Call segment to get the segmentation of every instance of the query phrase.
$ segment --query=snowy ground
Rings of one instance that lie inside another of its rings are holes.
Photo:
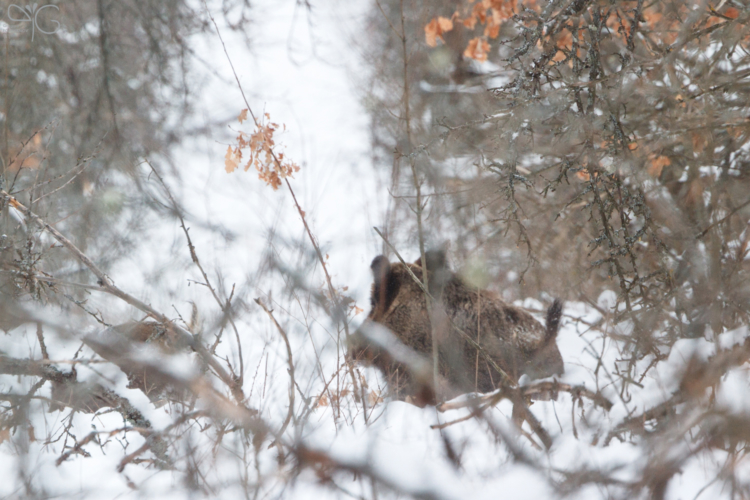
[[[746,329],[722,334],[715,344],[700,340],[680,340],[669,359],[642,381],[643,388],[632,390],[627,402],[617,396],[608,377],[618,358],[617,344],[572,318],[595,324],[602,318],[599,312],[582,304],[569,302],[564,313],[569,316],[559,335],[559,344],[566,363],[566,373],[560,381],[598,389],[615,404],[608,413],[584,399],[583,406],[574,405],[568,393],[561,393],[557,401],[537,401],[530,407],[554,440],[550,453],[532,445],[530,438],[516,434],[510,422],[511,406],[506,400],[485,414],[485,419],[471,419],[442,429],[460,458],[460,467],[448,460],[441,432],[429,426],[449,422],[468,415],[468,408],[440,413],[430,407],[422,409],[400,401],[378,403],[365,425],[361,412],[334,422],[331,406],[318,406],[305,421],[286,431],[288,439],[326,453],[343,464],[372,469],[380,479],[418,497],[454,499],[467,498],[497,498],[498,492],[508,499],[557,498],[555,483],[564,479],[558,471],[585,468],[591,471],[618,471],[615,477],[625,482],[635,478],[650,449],[615,439],[604,447],[606,434],[631,412],[637,413],[663,401],[676,389],[686,359],[694,355],[705,358],[714,354],[717,345],[726,350],[749,335]],[[55,467],[54,462],[60,452],[60,443],[45,446],[40,440],[29,444],[28,466],[34,481],[44,485],[48,494],[71,495],[78,493],[85,498],[114,498],[133,497],[186,498],[176,474],[129,466],[123,474],[115,473],[125,442],[115,438],[102,447],[90,446],[91,459],[75,458]],[[295,482],[287,482],[286,476],[269,476],[265,491],[287,498],[347,498],[350,494],[370,498],[369,485],[353,474],[334,474],[336,489],[324,484],[308,469]],[[720,451],[694,459],[670,482],[667,499],[692,498],[704,487],[703,498],[724,498],[721,483],[710,483],[719,473],[727,457]],[[205,457],[214,453],[215,466],[208,479],[226,484],[225,488],[215,492],[217,497],[233,498],[240,493],[241,461],[232,451],[231,438],[217,453],[208,436],[196,433],[193,445]],[[115,380],[118,392],[131,400],[160,429],[172,421],[165,409],[156,410],[140,391],[125,389],[126,381],[115,367],[101,369],[98,375]],[[717,395],[717,408],[739,414],[747,411],[747,404],[730,395],[749,391],[746,371],[734,370]],[[90,415],[75,415],[74,424],[79,438],[92,430],[117,429],[123,424],[120,415],[111,412],[92,419]],[[490,429],[490,424],[505,431],[517,449],[536,464],[533,468],[513,460],[502,442],[498,443]],[[64,412],[38,413],[32,424],[38,435],[60,427]],[[574,495],[577,499],[599,499],[623,492],[614,486],[583,489]],[[261,469],[271,473],[277,465],[272,450],[260,454]],[[11,494],[16,477],[0,486],[3,496]],[[132,433],[127,435],[131,447],[141,446],[142,438]],[[2,455],[9,464],[15,461],[6,447]],[[603,369],[595,373],[597,356],[603,360]],[[747,464],[739,463],[739,471],[750,472]],[[128,480],[139,486],[137,490],[128,489]],[[24,355],[21,348],[9,355]],[[539,306],[527,300],[526,307]]]

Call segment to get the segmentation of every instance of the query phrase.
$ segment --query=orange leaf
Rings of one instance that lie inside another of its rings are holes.
[[[238,153],[233,150],[231,146],[229,146],[227,152],[225,156],[225,169],[227,173],[230,173],[237,169],[241,157]]]
[[[559,62],[564,60],[567,56],[563,51],[559,50],[558,49],[550,62],[551,65],[555,62]]]
[[[437,19],[433,19],[429,24],[425,26],[425,39],[428,46],[433,47],[437,46],[437,39],[439,27]]]
[[[476,37],[470,41],[463,55],[466,57],[474,59],[478,61],[483,62],[487,60],[487,57],[490,47],[488,42],[478,37]]]
[[[565,48],[566,49],[572,49],[572,41],[573,39],[571,31],[565,30],[560,33],[560,34],[556,42],[556,46],[561,49]]]
[[[471,30],[475,28],[477,22],[477,18],[475,13],[473,13],[470,17],[463,19],[462,24],[467,28]]]
[[[443,33],[451,31],[453,28],[453,23],[451,19],[443,17],[438,17],[438,23],[440,28]]]
[[[424,27],[425,33],[425,39],[428,46],[433,47],[437,46],[437,41],[438,37],[443,42],[442,34],[453,29],[453,24],[452,20],[441,16],[442,17],[435,18],[428,24]]]
[[[652,156],[650,164],[648,168],[648,174],[655,178],[659,178],[661,174],[664,167],[671,165],[671,160],[667,157],[662,155],[658,156]]]
[[[493,39],[498,37],[497,36],[499,35],[500,25],[498,24],[490,25],[492,24],[487,24],[486,28],[485,26],[484,36],[486,36]]]
[[[730,7],[725,10],[724,15],[725,16],[732,19],[736,19],[739,15],[739,10],[733,7]]]
[[[486,9],[489,8],[484,6],[484,2],[478,3],[473,7],[472,16],[475,16],[478,20],[480,24],[485,24],[487,21]]]
[[[240,124],[247,120],[248,110],[249,109],[246,109],[242,110],[238,117],[238,120]]]
[[[510,19],[514,14],[512,2],[508,1],[502,1],[494,0],[492,8],[492,17],[495,24],[499,24],[503,21]]]
[[[654,29],[655,25],[662,19],[662,14],[652,9],[647,9],[643,12],[643,16],[647,24],[650,29]]]

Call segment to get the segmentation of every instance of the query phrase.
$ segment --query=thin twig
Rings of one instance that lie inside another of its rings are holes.
[[[42,324],[41,322],[37,322],[37,327],[36,332],[38,340],[42,354],[42,358],[45,360],[49,360],[49,356],[47,350],[44,340]]]
[[[278,434],[279,437],[283,436],[285,430],[292,419],[294,410],[295,392],[294,394],[295,380],[295,375],[292,351],[288,337],[284,330],[273,315],[273,311],[268,309],[262,302],[259,297],[254,300],[269,316],[284,340],[287,350],[290,380],[289,397],[289,407],[287,416]]]
[[[722,224],[737,212],[742,209],[749,205],[750,205],[750,198],[743,203],[731,211],[723,218],[711,224],[702,231],[696,236],[696,239],[701,239],[714,227]]]
[[[582,386],[573,386],[569,384],[557,382],[543,381],[519,388],[520,394],[525,397],[545,393],[568,392],[576,399],[581,396],[588,398],[597,405],[608,411],[612,408],[612,404],[609,400],[599,393],[595,393]],[[487,403],[495,404],[502,399],[511,397],[501,390],[472,398],[468,398],[457,401],[451,401],[438,405],[437,409],[441,412]]]

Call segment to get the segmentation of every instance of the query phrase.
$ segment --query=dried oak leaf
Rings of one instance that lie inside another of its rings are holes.
[[[499,25],[500,23],[509,19],[514,15],[513,2],[508,0],[484,0],[482,5],[488,5],[491,10],[492,15],[491,19],[493,23]]]
[[[444,41],[442,37],[443,33],[451,31],[453,28],[453,22],[451,19],[440,16],[440,17],[435,18],[425,26],[425,39],[428,46],[433,47],[437,46],[437,39]]]
[[[464,57],[471,58],[481,62],[483,62],[487,60],[488,53],[490,49],[489,43],[485,40],[477,37],[470,41],[464,53]]]
[[[650,164],[648,168],[648,174],[655,178],[661,177],[660,176],[664,167],[671,165],[671,160],[667,157],[663,155],[655,156],[655,155],[650,158]]]
[[[464,26],[465,27],[471,30],[475,28],[477,21],[477,14],[472,12],[471,16],[462,20],[461,21]]]
[[[737,19],[738,16],[739,18],[739,10],[733,7],[728,7],[723,14],[725,16],[731,19]]]
[[[238,147],[235,151],[231,146],[228,146],[227,152],[225,156],[225,169],[227,173],[231,173],[238,168],[241,159],[241,151]]]

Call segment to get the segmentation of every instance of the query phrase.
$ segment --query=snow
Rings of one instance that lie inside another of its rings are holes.
[[[400,490],[418,497],[447,499],[472,498],[496,498],[499,490],[506,499],[555,498],[555,482],[563,479],[559,471],[580,468],[595,471],[614,471],[614,477],[625,482],[636,479],[639,465],[644,463],[649,450],[635,443],[613,439],[606,447],[603,442],[607,432],[634,412],[652,407],[668,398],[679,383],[686,361],[694,356],[704,359],[745,340],[748,332],[745,328],[720,335],[715,343],[700,339],[678,340],[668,359],[649,372],[640,389],[632,385],[627,403],[617,397],[615,390],[606,390],[612,381],[595,373],[595,352],[610,371],[618,356],[615,345],[600,332],[572,319],[578,316],[596,324],[601,313],[583,303],[567,303],[566,318],[558,340],[567,368],[561,382],[584,385],[591,390],[600,389],[615,405],[608,413],[584,400],[583,411],[565,392],[555,401],[536,401],[530,408],[553,437],[553,447],[548,453],[531,445],[529,439],[518,434],[511,423],[511,404],[505,400],[478,419],[472,419],[437,430],[429,426],[458,420],[470,412],[465,408],[440,413],[433,407],[419,408],[401,401],[386,401],[373,408],[366,424],[361,413],[336,421],[331,406],[317,406],[306,420],[287,430],[287,439],[326,453],[333,459],[353,469],[369,469],[383,484],[397,485]],[[121,475],[115,472],[123,451],[119,437],[108,441],[102,448],[90,445],[86,448],[93,458],[73,457],[56,468],[54,461],[62,449],[58,442],[48,448],[38,441],[27,444],[26,472],[46,487],[49,494],[90,498],[126,498],[132,496],[185,498],[186,493],[174,486],[180,474],[131,466]],[[704,487],[707,498],[719,498],[725,494],[710,483],[723,465],[723,452],[717,451],[691,459],[669,484],[667,499],[691,497]],[[363,482],[353,474],[336,474],[337,488],[325,488],[306,471],[291,485],[286,485],[284,476],[270,480],[269,491],[275,491],[285,498],[340,498],[343,490],[367,495]],[[214,496],[232,498],[241,491],[239,459],[230,439],[213,459],[207,450],[205,459],[215,461],[210,478],[225,486]],[[732,369],[715,396],[717,407],[741,416],[750,411],[750,403],[732,395],[749,391],[746,368]],[[155,409],[140,391],[126,389],[126,377],[103,364],[99,373],[113,380],[118,393],[128,398],[158,429],[169,425],[172,419],[166,408]],[[73,426],[79,439],[92,430],[111,430],[124,426],[121,415],[107,412],[92,419],[90,415],[74,414]],[[535,468],[514,461],[490,430],[489,423],[504,430],[517,447],[539,466]],[[49,429],[60,433],[62,413],[35,412],[31,424],[40,436]],[[577,492],[576,499],[599,499],[617,489],[588,487]],[[260,454],[260,470],[274,478],[277,465],[270,450]],[[193,432],[194,449],[211,449],[210,435]],[[460,456],[460,466],[456,468],[446,456],[443,434]],[[144,438],[133,432],[126,434],[130,451],[141,445]],[[0,486],[2,495],[14,494],[9,488],[16,483],[12,474]],[[14,462],[8,445],[0,447],[1,461]],[[84,365],[80,367],[83,380],[91,375]],[[282,414],[268,417],[272,422],[284,419]],[[21,434],[13,440],[17,447],[23,440]],[[131,491],[127,480],[139,487]]]

